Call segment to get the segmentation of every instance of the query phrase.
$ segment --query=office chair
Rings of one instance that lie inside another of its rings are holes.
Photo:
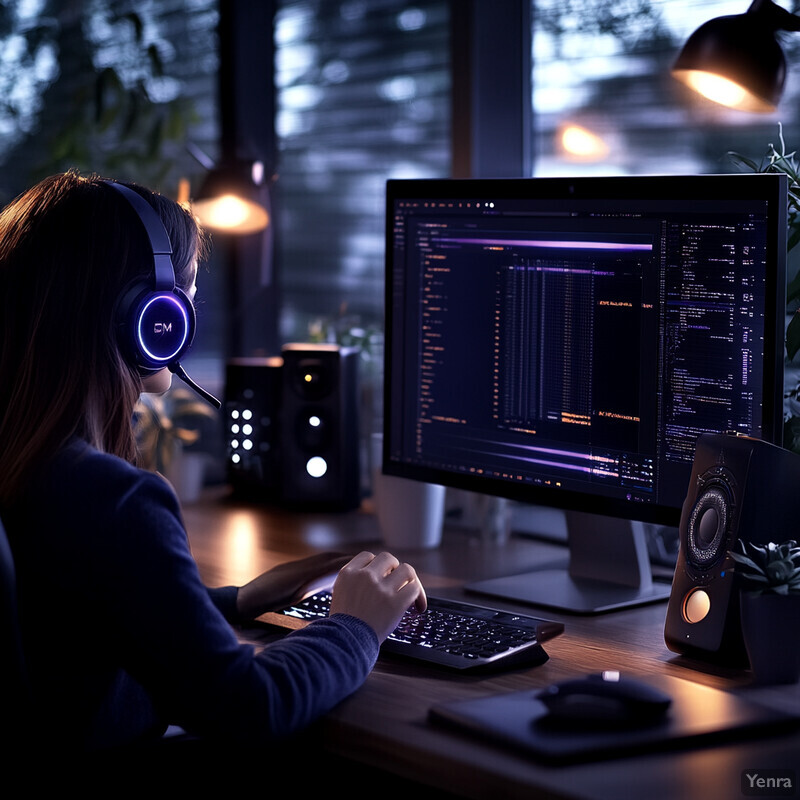
[[[30,705],[30,688],[28,683],[18,615],[16,573],[13,556],[5,530],[0,519],[0,638],[3,655],[0,659],[0,712],[4,734],[21,751],[28,745],[32,721],[29,715]]]

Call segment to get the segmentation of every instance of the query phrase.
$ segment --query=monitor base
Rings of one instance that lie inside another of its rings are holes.
[[[581,615],[599,614],[668,600],[671,586],[663,584],[654,583],[647,587],[627,587],[596,580],[572,577],[565,570],[541,570],[524,574],[490,579],[467,584],[464,588],[469,592]]]
[[[571,510],[565,512],[569,560],[569,569],[542,569],[519,575],[501,577],[473,582],[465,587],[467,591],[495,596],[512,601],[579,614],[596,614],[628,608],[668,599],[672,586],[653,581],[643,523]]]

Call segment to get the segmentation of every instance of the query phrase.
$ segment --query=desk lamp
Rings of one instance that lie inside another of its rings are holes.
[[[707,98],[722,105],[741,110],[766,113],[774,111],[781,97],[786,75],[786,61],[777,37],[777,31],[800,31],[800,18],[787,11],[770,0],[754,0],[746,13],[715,18],[705,23],[690,36],[672,69],[672,75]]]
[[[226,233],[239,234],[255,233],[264,230],[269,225],[269,215],[265,204],[264,165],[259,161],[228,160],[210,170],[192,204],[192,208],[204,227]]]
[[[263,291],[271,279],[271,249],[269,195],[263,162],[224,156],[217,165],[196,146],[190,144],[189,150],[208,171],[197,195],[191,202],[191,208],[204,228],[230,236],[227,253],[229,259],[228,288],[230,307],[228,358],[225,368],[225,404],[226,467],[228,480],[235,491],[266,500],[277,500],[281,479],[278,414],[281,404],[283,361],[277,357],[240,357],[244,336],[241,283],[245,267],[256,268],[257,288],[248,283],[246,304],[252,308],[253,291]],[[259,313],[257,318],[268,319],[270,314]]]

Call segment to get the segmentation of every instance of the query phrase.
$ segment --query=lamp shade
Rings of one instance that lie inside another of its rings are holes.
[[[258,162],[224,162],[209,172],[192,204],[192,210],[204,227],[222,232],[237,234],[255,233],[266,228],[269,222],[267,190],[263,183],[263,166]]]
[[[672,70],[674,76],[708,98],[724,105],[748,111],[769,112],[775,110],[782,94],[786,76],[786,61],[782,50],[776,38],[774,26],[764,24],[757,14],[749,13],[722,17],[711,20],[698,28],[687,41]]]
[[[770,0],[754,0],[746,13],[713,19],[698,28],[687,41],[672,69],[674,76],[698,92],[721,104],[746,111],[767,112],[775,110],[782,94],[786,76],[785,58],[777,39],[777,31],[800,31],[800,18]]]

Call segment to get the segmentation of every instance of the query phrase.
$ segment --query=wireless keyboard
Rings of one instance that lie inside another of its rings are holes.
[[[428,597],[428,608],[424,614],[407,611],[396,629],[382,644],[381,651],[458,670],[505,669],[543,664],[548,658],[541,644],[564,631],[563,624],[444,598]],[[276,614],[263,615],[274,624],[280,624],[280,618],[308,621],[329,615],[331,593],[323,590]]]

